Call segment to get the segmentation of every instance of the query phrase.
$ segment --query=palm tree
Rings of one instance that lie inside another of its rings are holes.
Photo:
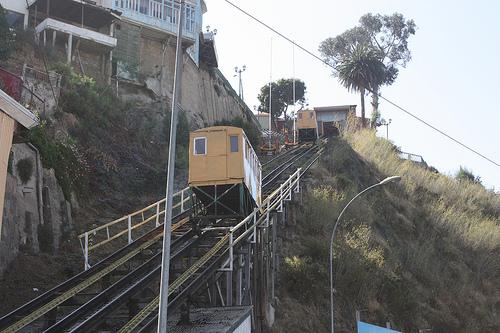
[[[350,91],[359,92],[361,96],[361,102],[362,124],[364,128],[366,126],[365,109],[365,103],[364,99],[366,90],[373,92],[377,90],[379,86],[383,83],[386,77],[386,67],[379,59],[375,51],[367,45],[363,44],[358,44],[354,46],[349,54],[339,62],[336,68],[338,72],[338,78],[340,83]]]

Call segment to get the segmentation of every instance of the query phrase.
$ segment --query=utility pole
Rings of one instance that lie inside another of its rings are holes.
[[[271,151],[272,145],[272,53],[272,39],[271,37],[270,52],[270,72],[269,91],[269,151]]]
[[[237,67],[235,67],[235,73],[237,73],[233,76],[239,76],[239,97],[243,100],[244,100],[243,93],[242,76],[242,74],[245,70],[246,72],[246,65],[243,65],[241,69]]]
[[[293,79],[293,83],[292,87],[293,91],[293,143],[295,146],[296,142],[296,89],[295,70],[295,44],[293,44],[292,47],[292,53]]]
[[[166,203],[164,224],[163,247],[160,291],[158,325],[158,333],[168,333],[168,328],[167,313],[168,307],[170,254],[172,214],[172,207],[174,184],[175,163],[176,149],[176,138],[178,114],[178,102],[181,88],[183,65],[182,36],[184,21],[184,12],[185,0],[181,0],[179,11],[177,40],[176,49],[176,60],[171,111],[171,123],[169,147],[169,152],[167,172]]]

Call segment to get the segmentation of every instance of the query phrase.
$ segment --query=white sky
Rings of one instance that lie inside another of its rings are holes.
[[[498,58],[500,51],[500,28],[496,22],[500,7],[500,2],[484,0],[471,1],[461,0],[430,1],[366,0],[339,1],[333,0],[299,1],[293,0],[231,0],[236,4],[315,53],[321,41],[328,37],[333,37],[356,25],[362,15],[369,12],[387,14],[398,12],[415,20],[418,27],[416,35],[411,37],[410,42],[413,58],[406,68],[401,69],[397,82],[380,90],[383,95],[499,163],[500,159],[500,111],[497,103],[499,71]],[[247,65],[247,70],[243,74],[244,97],[250,108],[258,104],[257,97],[260,87],[269,82],[271,58],[270,45],[273,39],[272,80],[293,76],[292,45],[237,11],[223,0],[207,0],[208,13],[204,17],[204,25],[217,29],[216,43],[219,59],[219,67],[238,92],[238,81],[234,74],[234,66]],[[480,158],[384,102],[381,102],[380,109],[384,118],[393,120],[389,130],[389,138],[404,151],[422,155],[425,160],[443,173],[454,174],[460,165],[465,166],[481,177],[488,188],[500,189],[500,168]],[[331,75],[329,68],[296,48],[295,53],[295,76],[305,81],[307,88],[306,97],[310,106],[359,104],[359,96],[347,92]],[[367,97],[367,109],[372,108]],[[386,135],[383,127],[380,134]]]

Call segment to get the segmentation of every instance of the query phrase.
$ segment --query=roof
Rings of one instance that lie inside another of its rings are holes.
[[[47,18],[41,22],[35,29],[36,32],[39,33],[45,30],[54,30],[60,32],[71,34],[74,36],[100,44],[106,47],[112,48],[116,47],[117,43],[117,39],[113,37],[91,30],[79,27],[75,25],[62,22],[58,20],[50,18]]]
[[[5,113],[23,126],[29,129],[39,124],[38,118],[31,112],[22,105],[20,104],[5,92],[0,89],[0,111]]]
[[[49,17],[57,17],[74,22],[81,22],[82,18],[82,14],[81,10],[82,6],[85,8],[83,19],[84,21],[82,25],[98,29],[116,19],[120,19],[121,12],[103,7],[87,1],[73,0],[50,0]],[[47,0],[36,0],[29,7],[31,8],[37,5],[37,11],[44,13],[47,9]]]
[[[354,107],[354,108],[358,105],[342,105],[338,106],[332,106],[318,107],[314,107],[314,110],[317,112],[337,112],[348,111],[352,108]]]
[[[226,129],[230,129],[238,131],[243,131],[241,128],[233,126],[210,126],[212,127],[207,127],[199,129],[194,131],[194,133],[202,132],[219,131]]]
[[[172,319],[168,321],[169,332],[174,333],[200,333],[215,332],[219,333],[230,332],[234,332],[241,324],[246,319],[251,315],[252,307],[250,306],[238,306],[234,307],[228,307],[208,308],[192,309],[190,312],[190,324],[186,325],[179,325],[179,314],[175,314]]]

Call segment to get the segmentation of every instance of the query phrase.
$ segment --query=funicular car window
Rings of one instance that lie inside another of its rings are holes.
[[[206,153],[206,138],[204,137],[194,138],[194,155],[205,155]]]
[[[230,146],[231,152],[238,152],[238,136],[230,136]]]

